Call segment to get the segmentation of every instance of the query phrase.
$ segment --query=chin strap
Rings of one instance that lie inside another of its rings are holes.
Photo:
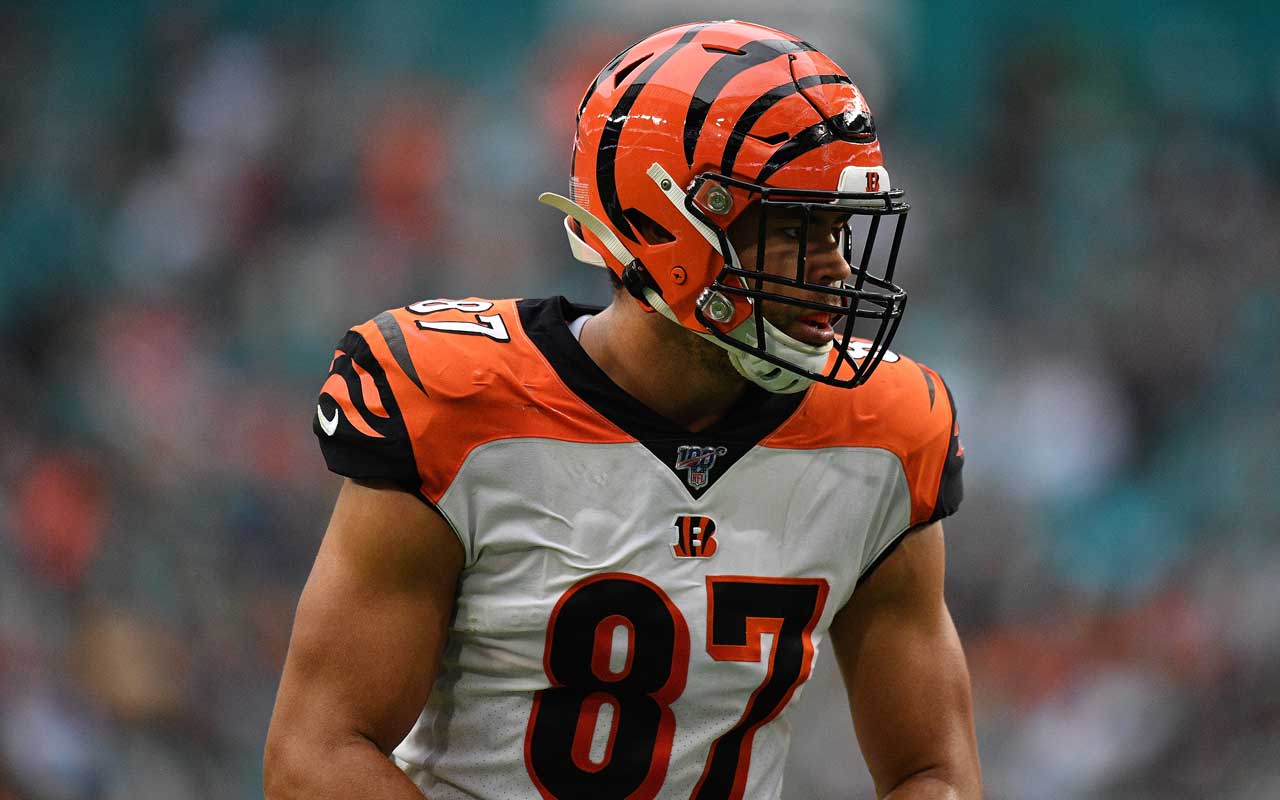
[[[812,379],[775,365],[751,353],[727,347],[731,361],[739,373],[771,392],[787,394],[803,391],[813,383]],[[791,337],[764,318],[763,324],[767,352],[810,372],[821,372],[826,366],[833,343],[820,346],[807,345]],[[752,319],[748,318],[744,323],[730,333],[732,337],[751,346],[755,345],[755,327]]]
[[[789,394],[805,390],[813,383],[812,379],[771,363],[762,358],[728,343],[709,333],[692,331],[697,335],[725,350],[736,371],[751,382],[773,393]],[[768,351],[786,361],[811,372],[819,372],[825,367],[832,344],[821,346],[807,345],[789,336],[765,319],[763,323]],[[756,340],[753,317],[749,318],[728,333],[731,338],[749,347],[756,347]],[[675,324],[680,324],[675,314],[662,297],[652,290],[646,290],[646,299],[655,310]]]

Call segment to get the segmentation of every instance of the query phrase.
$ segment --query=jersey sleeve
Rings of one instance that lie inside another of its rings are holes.
[[[962,474],[964,458],[953,397],[942,378],[926,365],[904,360],[898,371],[899,391],[893,398],[893,435],[887,440],[897,442],[896,450],[905,476],[905,513],[889,514],[877,535],[870,538],[862,555],[862,566],[859,580],[865,580],[911,531],[921,526],[944,519],[957,511],[963,498]]]
[[[360,480],[386,481],[422,497],[422,481],[417,467],[404,406],[393,391],[392,382],[404,382],[404,371],[383,335],[387,327],[374,320],[349,331],[337,345],[327,378],[320,391],[313,426],[328,468],[337,474]],[[390,357],[378,358],[374,346]]]

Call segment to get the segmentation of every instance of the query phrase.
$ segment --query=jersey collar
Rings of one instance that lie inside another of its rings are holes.
[[[647,448],[674,471],[694,497],[700,497],[734,463],[785,422],[802,403],[808,392],[786,395],[770,393],[752,384],[722,418],[702,431],[692,432],[655,412],[623,390],[591,359],[569,329],[568,322],[582,315],[599,313],[602,308],[575,304],[560,296],[517,302],[523,329],[566,386],[581,400]]]

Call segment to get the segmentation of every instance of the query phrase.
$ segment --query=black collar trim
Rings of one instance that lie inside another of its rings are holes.
[[[698,498],[741,457],[780,426],[796,411],[808,393],[784,395],[771,393],[752,384],[722,418],[703,431],[692,432],[665,418],[626,393],[588,356],[568,327],[568,322],[584,314],[600,313],[599,307],[577,305],[560,296],[537,300],[522,300],[517,303],[522,327],[567,387],[584,402],[642,444],[678,476],[694,498]]]

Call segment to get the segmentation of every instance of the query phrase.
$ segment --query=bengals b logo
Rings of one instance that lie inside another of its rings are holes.
[[[677,541],[672,546],[673,555],[677,558],[710,558],[716,551],[718,542],[714,539],[715,523],[708,516],[685,516],[676,517]]]

